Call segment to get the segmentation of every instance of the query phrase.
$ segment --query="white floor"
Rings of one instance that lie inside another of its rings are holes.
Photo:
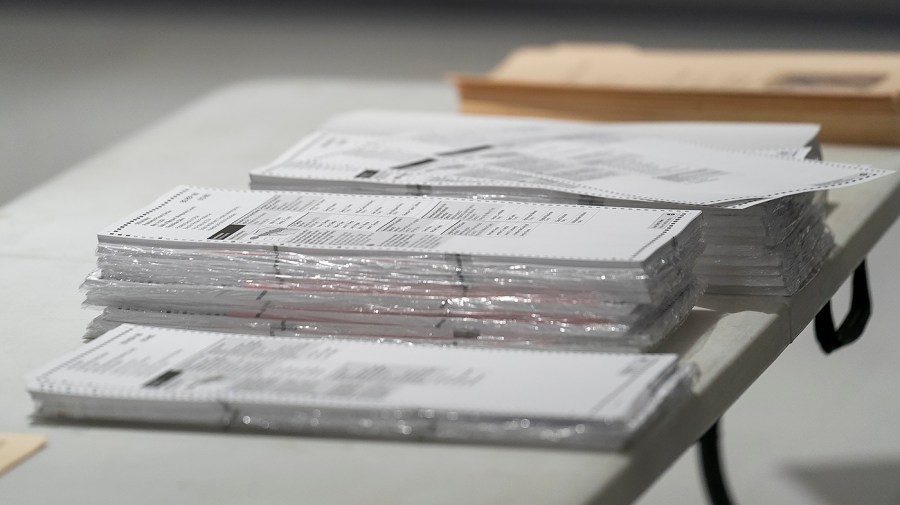
[[[0,5],[0,204],[216,87],[237,80],[270,76],[286,76],[441,80],[453,72],[484,72],[515,46],[564,40],[621,40],[650,46],[747,48],[768,47],[900,50],[899,25],[827,21],[800,16],[779,20],[698,17],[689,12],[619,16],[605,13],[566,10],[534,12],[463,10],[417,11],[347,8],[322,11],[310,6],[262,12],[245,9],[226,12],[152,11],[135,8],[104,12],[97,7],[43,10]],[[723,418],[725,460],[736,500],[741,503],[846,504],[900,504],[900,435],[894,427],[900,416],[900,346],[893,309],[900,304],[900,271],[893,266],[900,247],[900,227],[895,226],[871,255],[869,263],[875,309],[863,340],[826,358],[818,349],[809,328]],[[642,505],[704,502],[693,454],[688,454],[638,502]],[[845,292],[835,305],[846,306]]]

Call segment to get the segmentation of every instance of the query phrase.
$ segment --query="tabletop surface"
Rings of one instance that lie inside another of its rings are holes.
[[[705,296],[683,327],[667,340],[661,350],[676,352],[700,372],[687,406],[657,424],[624,451],[609,452],[240,434],[141,427],[40,424],[29,418],[33,407],[24,387],[24,374],[79,346],[85,325],[97,313],[79,308],[83,297],[76,287],[93,266],[97,231],[178,184],[247,188],[249,170],[272,160],[301,136],[337,113],[364,107],[448,111],[455,108],[453,89],[447,84],[405,81],[273,80],[248,82],[224,88],[127,141],[121,143],[0,208],[0,277],[6,282],[0,296],[5,315],[0,356],[0,431],[45,433],[50,439],[44,450],[0,479],[0,504],[105,503],[127,499],[128,503],[277,503],[281,502],[393,504],[539,504],[628,503],[638,496],[725,411],[799,333],[848,276],[900,213],[900,177],[893,175],[873,183],[829,192],[829,220],[837,245],[819,274],[794,297]],[[900,169],[900,149],[826,146],[828,160],[867,163],[880,168]]]

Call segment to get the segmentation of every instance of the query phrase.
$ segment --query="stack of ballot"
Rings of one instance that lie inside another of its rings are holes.
[[[86,304],[105,308],[88,332],[91,337],[121,323],[130,323],[282,336],[315,335],[463,344],[592,350],[644,350],[652,348],[684,320],[703,290],[692,272],[702,249],[702,220],[698,211],[607,207],[408,196],[226,190],[180,187],[98,234],[98,269],[85,282]]]
[[[795,293],[816,272],[833,245],[833,239],[825,224],[825,199],[822,194],[805,193],[776,199],[742,210],[715,209],[706,211],[709,225],[707,231],[708,251],[697,263],[696,272],[705,279],[716,293],[789,295]]]
[[[123,325],[83,347],[35,371],[27,379],[28,389],[36,404],[36,417],[46,419],[134,422],[291,434],[331,435],[395,439],[531,444],[598,449],[620,447],[690,397],[690,370],[677,364],[677,355],[581,353],[528,350],[501,353],[494,349],[404,345],[359,341],[266,337]]]
[[[605,125],[560,121],[381,111],[366,111],[340,116],[306,137],[274,162],[251,172],[251,187],[379,194],[410,194],[589,205],[703,210],[706,221],[706,250],[696,266],[712,292],[726,293],[792,295],[813,275],[834,244],[825,223],[824,190],[867,181],[887,173],[870,167],[830,163],[808,159],[819,156],[815,125],[771,124],[662,123]]]

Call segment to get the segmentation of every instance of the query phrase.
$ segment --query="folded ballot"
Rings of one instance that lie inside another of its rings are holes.
[[[745,208],[773,198],[856,183],[881,176],[886,172],[861,165],[837,164],[777,156],[779,150],[807,147],[817,151],[816,127],[810,125],[664,124],[598,125],[577,122],[514,119],[446,114],[372,111],[340,116],[301,140],[271,164],[251,171],[251,183],[254,187],[293,186],[311,190],[382,190],[400,193],[458,193],[461,189],[495,191],[500,195],[566,198],[571,202],[587,196],[597,199],[660,202],[669,204]]]
[[[523,350],[514,351],[302,338],[264,337],[124,325],[29,375],[26,385],[36,404],[36,417],[74,421],[136,422],[277,433],[506,444],[534,444],[588,448],[618,448],[689,397],[690,373],[671,355],[584,353]]]
[[[865,166],[829,163],[802,158],[817,156],[816,127],[808,125],[672,124],[595,125],[573,122],[376,111],[342,115],[302,140],[271,164],[251,171],[251,187],[384,194],[411,194],[590,205],[695,209],[704,211],[708,225],[705,239],[709,247],[700,261],[700,272],[713,292],[792,294],[815,272],[833,243],[824,222],[824,204],[811,193],[872,180],[889,172]]]
[[[702,249],[699,211],[602,207],[424,197],[232,190],[180,187],[98,234],[98,269],[85,280],[86,304],[106,308],[89,332],[89,337],[124,322],[273,335],[306,334],[495,345],[626,350],[651,348],[682,322],[702,292],[692,270]]]

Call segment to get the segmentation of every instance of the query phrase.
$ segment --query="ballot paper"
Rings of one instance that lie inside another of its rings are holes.
[[[258,337],[125,325],[32,373],[26,381],[39,417],[79,421],[92,420],[186,425],[228,430],[254,430],[285,434],[334,435],[419,440],[481,442],[508,444],[541,444],[588,448],[616,448],[688,397],[690,374],[671,354],[649,355],[497,350],[297,338]]]
[[[623,292],[621,301],[657,300],[671,285],[658,286],[659,274],[678,273],[670,255],[696,252],[698,239],[675,241],[699,232],[699,212],[686,210],[634,209],[394,196],[220,190],[204,188],[178,187],[136,214],[110,226],[99,234],[102,267],[111,272],[119,268],[139,273],[144,265],[127,260],[121,264],[115,247],[142,246],[141,252],[158,257],[150,272],[164,277],[166,272],[204,275],[211,267],[219,277],[242,271],[234,267],[242,265],[265,281],[281,284],[293,272],[302,280],[329,278],[338,290],[379,289],[396,282],[407,292],[426,291],[431,288],[468,293],[488,285],[507,292],[533,285],[557,292],[560,282],[602,292],[607,284],[612,292]],[[488,272],[490,277],[468,274]],[[590,269],[601,274],[590,277]]]
[[[89,338],[117,323],[126,322],[275,335],[374,336],[382,339],[443,341],[472,345],[500,345],[581,349],[649,350],[683,322],[703,290],[691,270],[702,250],[701,225],[698,211],[601,207],[421,197],[223,190],[180,187],[98,234],[98,270],[84,282],[87,304],[106,308],[87,334]]]
[[[666,133],[662,127],[591,127],[579,123],[552,121],[521,121],[476,118],[435,120],[423,113],[417,128],[407,113],[395,121],[412,129],[388,134],[363,134],[347,125],[348,134],[333,127],[309,134],[272,164],[251,171],[251,184],[256,188],[302,187],[308,190],[347,191],[383,191],[400,194],[454,194],[467,189],[491,195],[583,195],[606,199],[657,202],[682,205],[744,208],[781,196],[847,186],[878,178],[890,172],[865,166],[796,159],[748,152],[749,146],[738,152],[650,135]],[[812,140],[786,127],[797,141],[792,147],[801,147]],[[378,115],[388,124],[394,120],[389,112]],[[374,122],[362,113],[363,126]],[[340,119],[335,123],[346,126],[352,119]],[[765,147],[771,149],[785,146],[778,144]]]
[[[706,250],[697,263],[697,271],[712,293],[792,295],[814,275],[834,244],[825,222],[824,190],[870,181],[890,172],[859,165],[820,162],[815,126],[799,124],[672,123],[590,124],[567,121],[511,119],[477,116],[377,111],[341,115],[307,136],[272,163],[251,172],[251,187],[379,194],[449,196],[479,199],[650,208],[696,209],[704,211]]]
[[[633,313],[623,316],[608,316],[596,308],[597,315],[580,315],[577,307],[569,313],[552,313],[537,304],[504,313],[425,315],[401,306],[399,311],[392,313],[368,307],[341,310],[341,306],[332,306],[319,310],[311,310],[268,306],[224,309],[218,308],[209,298],[193,299],[177,294],[167,301],[141,299],[132,293],[118,293],[111,295],[121,299],[116,304],[107,306],[89,327],[86,338],[90,339],[122,323],[142,324],[175,328],[186,328],[276,336],[318,335],[329,338],[376,338],[383,341],[448,344],[487,347],[563,349],[613,352],[650,350],[686,319],[702,292],[697,286],[689,287],[661,306],[649,305],[637,307]],[[359,301],[348,297],[350,305],[360,305]],[[168,291],[181,292],[176,288]]]

